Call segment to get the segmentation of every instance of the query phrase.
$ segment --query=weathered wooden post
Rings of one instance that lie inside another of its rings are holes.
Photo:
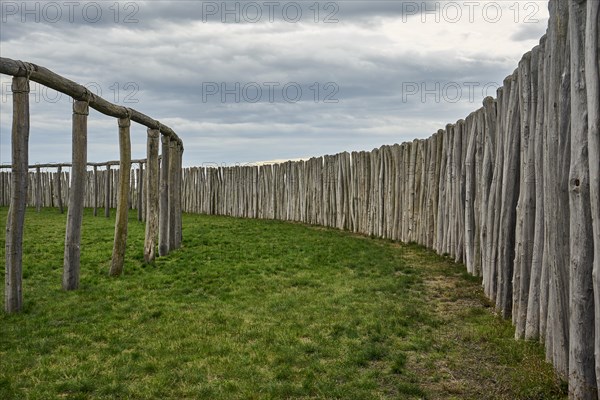
[[[59,210],[59,211],[62,215],[64,212],[63,202],[62,195],[62,165],[59,165],[57,169],[57,180],[56,185],[57,199],[57,203]]]
[[[595,368],[594,345],[594,301],[592,275],[594,255],[593,231],[590,198],[590,184],[588,152],[588,120],[586,116],[588,112],[585,69],[585,51],[586,7],[585,1],[569,0],[569,17],[571,69],[571,158],[569,183],[570,213],[570,258],[569,309],[570,313],[569,332],[569,393],[571,398],[585,400],[597,400]]]
[[[131,158],[130,126],[131,122],[129,116],[125,118],[119,118],[119,145],[120,153],[119,176],[119,185],[117,193],[117,204],[114,242],[111,267],[109,273],[112,276],[119,276],[123,270],[127,238],[128,208],[128,198],[130,182]]]
[[[41,174],[40,167],[38,166],[36,167],[35,178],[35,201],[36,211],[38,214],[41,210],[42,204],[42,191]]]
[[[144,182],[143,163],[139,161],[138,165],[137,186],[137,215],[138,221],[144,221],[143,212],[143,206],[142,208],[143,200]]]
[[[174,197],[175,211],[174,219],[175,217],[174,232],[174,242],[175,248],[180,248],[182,240],[182,186],[183,177],[182,174],[182,161],[183,145],[179,140],[176,145],[175,183]]]
[[[515,339],[524,339],[527,314],[527,309],[531,275],[535,222],[535,194],[534,145],[533,141],[535,126],[535,105],[532,96],[532,88],[535,80],[537,64],[537,53],[532,51],[525,54],[519,64],[519,74],[518,91],[521,126],[520,165],[520,177],[519,196],[516,213],[515,254],[513,276],[513,323],[516,327]]]
[[[545,173],[544,183],[545,239],[545,255],[548,267],[548,283],[546,335],[545,341],[547,358],[552,361],[558,373],[564,377],[568,377],[569,321],[569,255],[570,251],[569,228],[569,193],[570,137],[570,58],[568,30],[568,2],[557,0],[550,0],[549,4],[550,16],[547,40],[548,49],[547,56],[548,63],[547,92],[548,104],[546,131],[544,167]]]
[[[177,179],[177,142],[174,140],[170,140],[169,145],[169,165],[168,169],[169,179],[168,195],[169,207],[169,232],[168,236],[169,250],[176,249],[176,225],[177,191],[178,184]]]
[[[595,367],[596,371],[597,387],[600,387],[600,55],[599,51],[600,29],[600,1],[587,1],[587,13],[585,41],[585,70],[587,93],[588,119],[588,153],[591,213],[593,220],[594,259],[593,266],[593,284],[595,300],[595,354],[596,358]]]
[[[545,63],[546,36],[541,39],[537,50],[533,49],[533,55],[539,52],[537,63],[537,76],[535,114],[535,128],[533,144],[529,144],[534,148],[534,178],[536,191],[535,198],[535,225],[530,284],[527,309],[527,319],[524,339],[537,340],[544,336],[541,331],[542,313],[542,287],[547,287],[547,280],[542,280],[542,275],[544,268],[543,260],[544,248],[544,192],[543,188],[544,168],[543,164],[544,154],[544,128],[545,118],[544,109],[546,101],[544,88],[546,78]]]
[[[160,174],[160,189],[159,212],[159,256],[166,256],[169,252],[169,159],[170,153],[169,148],[170,138],[164,134],[162,137],[162,156]]]
[[[106,174],[105,181],[105,217],[108,218],[110,217],[111,195],[111,186],[112,188],[111,179],[111,168],[110,164],[107,164],[105,174]]]
[[[5,312],[10,313],[19,312],[22,308],[22,249],[23,231],[27,199],[28,167],[28,145],[30,124],[29,119],[29,79],[24,77],[14,77],[12,81],[13,105],[12,140],[12,158],[11,191],[9,210],[7,218],[5,252],[6,263],[5,284]]]
[[[87,169],[87,117],[89,113],[89,105],[87,101],[76,100],[73,104],[72,137],[72,154],[71,185],[69,195],[69,202],[67,214],[67,224],[65,237],[65,241],[62,286],[63,290],[75,290],[79,287],[81,226],[83,217],[84,199],[83,195]]]
[[[156,249],[158,233],[159,215],[159,162],[158,157],[159,139],[160,133],[158,129],[153,129],[149,128],[147,131],[147,164],[145,192],[146,196],[146,223],[144,253],[144,258],[146,262],[153,262],[156,256]]]
[[[94,165],[93,168],[93,215],[97,217],[98,199],[98,191],[99,187],[98,178],[98,174],[97,165]]]

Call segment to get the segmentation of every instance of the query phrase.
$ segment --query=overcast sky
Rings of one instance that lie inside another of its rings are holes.
[[[96,1],[53,1],[30,2],[1,0],[0,56],[39,64],[88,87],[111,102],[138,109],[174,129],[185,143],[184,164],[188,166],[212,164],[230,165],[272,160],[286,160],[372,148],[425,137],[479,108],[485,95],[493,95],[506,76],[512,72],[523,54],[536,45],[548,26],[547,1],[245,1]],[[71,99],[32,82],[31,111],[30,163],[70,161]],[[91,109],[89,120],[88,161],[118,159],[117,121]],[[10,77],[1,75],[0,163],[10,163],[11,112]],[[132,124],[133,158],[145,158],[146,128]]]

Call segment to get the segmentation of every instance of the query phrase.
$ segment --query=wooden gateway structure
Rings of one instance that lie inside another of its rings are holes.
[[[25,212],[28,200],[29,168],[35,168],[35,206],[39,210],[42,205],[42,182],[41,168],[57,168],[58,206],[62,213],[63,167],[71,167],[70,181],[64,182],[69,186],[67,223],[66,228],[62,287],[66,290],[77,290],[79,283],[81,227],[84,204],[84,193],[88,165],[94,168],[94,215],[98,207],[98,167],[105,167],[105,216],[109,215],[112,174],[111,165],[118,165],[118,186],[116,190],[116,220],[112,259],[109,275],[119,276],[123,270],[126,241],[132,162],[139,163],[138,182],[145,181],[145,199],[138,195],[138,218],[146,220],[144,255],[146,261],[155,260],[157,248],[162,257],[181,245],[181,210],[179,198],[183,143],[172,129],[136,110],[116,105],[90,92],[86,88],[43,67],[33,64],[0,57],[0,73],[13,76],[12,86],[13,108],[12,137],[12,162],[9,182],[5,182],[3,173],[3,196],[8,195],[9,210],[6,233],[5,312],[18,312],[22,307],[22,247]],[[30,124],[29,101],[29,81],[34,81],[73,98],[72,133],[72,163],[28,166],[28,148]],[[119,161],[95,164],[87,162],[87,121],[90,107],[103,114],[117,118],[120,155]],[[132,121],[147,127],[147,159],[131,161],[130,126]],[[142,164],[146,164],[146,173],[142,174]],[[159,158],[159,148],[162,143],[162,156]],[[8,186],[10,192],[4,193]],[[145,215],[140,214],[143,207]]]

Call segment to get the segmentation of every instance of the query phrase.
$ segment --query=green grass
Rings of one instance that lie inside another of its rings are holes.
[[[24,311],[16,315],[0,314],[0,399],[375,399],[565,399],[565,385],[556,379],[538,344],[511,340],[515,332],[508,322],[498,318],[481,293],[479,279],[467,276],[463,268],[421,247],[371,239],[333,230],[281,222],[184,215],[184,247],[150,265],[143,264],[143,227],[131,214],[125,272],[120,278],[108,278],[114,228],[112,219],[94,217],[86,210],[83,229],[81,286],[77,292],[61,291],[65,216],[47,208],[37,215],[31,208],[27,212],[24,251]],[[4,226],[7,209],[0,209],[0,224]],[[0,254],[4,258],[3,236]]]

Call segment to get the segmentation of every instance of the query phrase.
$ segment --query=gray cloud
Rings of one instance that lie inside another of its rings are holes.
[[[120,4],[119,24],[106,18],[95,23],[78,20],[71,23],[21,23],[15,14],[0,27],[0,55],[37,63],[88,86],[110,101],[136,108],[173,127],[183,139],[186,147],[184,162],[188,165],[198,165],[204,162],[242,163],[277,158],[296,158],[350,150],[368,150],[378,146],[427,136],[447,123],[464,117],[479,107],[484,96],[495,93],[495,85],[514,69],[518,55],[494,57],[487,48],[464,55],[449,43],[446,49],[398,48],[392,37],[383,31],[384,22],[402,17],[402,2],[372,2],[352,1],[339,3],[340,24],[278,22],[254,24],[202,23],[197,2],[136,1],[138,23],[124,24],[124,3]],[[32,133],[30,161],[34,162],[61,161],[70,158],[70,100],[65,96],[54,102],[55,94],[39,89],[32,99]],[[89,160],[96,161],[118,158],[116,121],[92,111],[89,130]],[[2,85],[3,98],[0,113],[0,162],[9,162],[11,107],[6,85]],[[145,149],[145,128],[134,126],[132,140],[135,157],[143,157]],[[292,91],[299,86],[303,94],[297,102],[291,101],[282,90],[287,83]],[[239,102],[231,92],[221,101],[222,88],[235,89],[237,83]],[[401,25],[400,32],[408,44],[412,37],[410,29]],[[255,103],[252,90],[258,86],[262,89],[263,97]],[[529,28],[515,28],[516,41],[526,40],[521,31]],[[267,85],[277,83],[272,101]],[[219,92],[208,95],[206,90],[215,86]],[[101,7],[108,7],[115,2],[106,2]],[[304,2],[306,8],[315,2]]]

